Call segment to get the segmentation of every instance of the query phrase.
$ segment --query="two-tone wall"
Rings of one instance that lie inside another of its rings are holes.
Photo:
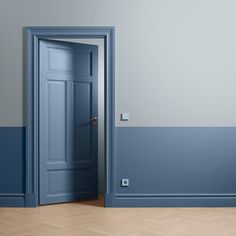
[[[232,0],[202,0],[194,1],[182,0],[178,1],[172,0],[163,1],[159,0],[120,1],[112,0],[43,0],[39,1],[23,0],[9,0],[0,2],[0,150],[0,205],[8,204],[23,205],[25,186],[25,144],[24,91],[23,64],[23,26],[116,26],[116,180],[114,206],[141,205],[236,205],[236,111],[235,107],[236,95],[236,35],[235,26],[236,18],[235,11],[236,3]],[[124,189],[120,186],[120,178],[130,178],[130,186]],[[121,112],[128,112],[131,120],[124,122],[120,121]]]

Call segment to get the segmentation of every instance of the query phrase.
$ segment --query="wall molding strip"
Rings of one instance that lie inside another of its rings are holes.
[[[25,194],[21,194],[15,193],[17,194],[11,193],[1,193],[0,196],[0,207],[25,207]]]

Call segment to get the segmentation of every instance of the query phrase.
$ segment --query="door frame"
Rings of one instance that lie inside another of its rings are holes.
[[[26,156],[25,193],[26,191],[25,204],[26,207],[35,207],[39,205],[39,186],[38,182],[39,178],[39,121],[38,117],[39,113],[39,95],[38,90],[39,74],[39,64],[38,60],[39,56],[39,40],[49,38],[103,38],[104,40],[105,59],[104,88],[104,166],[104,178],[105,182],[104,205],[106,207],[112,206],[112,199],[114,195],[115,179],[115,104],[115,27],[109,26],[104,27],[100,26],[58,27],[50,26],[30,26],[24,28],[25,45],[24,58],[24,68],[26,97],[25,101],[26,105]]]

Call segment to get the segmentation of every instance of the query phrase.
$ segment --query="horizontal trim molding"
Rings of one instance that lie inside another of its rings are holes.
[[[0,207],[25,207],[25,194],[21,194],[20,192],[20,194],[16,193],[17,194],[9,193],[1,193],[0,196]]]
[[[0,193],[0,197],[25,197],[25,194],[23,193]]]
[[[185,125],[187,126],[179,125],[181,126],[175,125],[171,125],[167,126],[161,125],[116,125],[116,128],[160,128],[158,129],[174,128],[178,129],[179,128],[187,128],[185,129],[192,128],[197,128],[195,129],[202,128],[220,128],[225,129],[232,128],[236,128],[236,126],[229,125],[223,125],[215,126],[217,125],[212,126],[208,124],[209,125]],[[122,122],[126,122],[128,121],[124,121]]]
[[[236,197],[115,197],[112,202],[112,206],[115,207],[236,207]]]
[[[182,197],[236,197],[236,193],[219,193],[211,194],[213,193],[206,194],[208,193],[201,193],[193,194],[185,193],[187,194],[181,193],[183,194],[117,194],[114,196],[122,198],[123,197],[131,197],[135,198],[144,197],[152,198],[165,197],[171,198]]]
[[[195,125],[189,126],[161,126],[155,125],[157,126],[149,125],[139,125],[141,126],[133,125],[135,126],[129,125],[116,125],[115,128],[224,128],[236,128],[236,126],[226,126],[228,125],[222,126],[213,126],[209,125],[203,126],[204,125],[199,126]],[[26,128],[26,126],[24,125],[0,125],[0,128]],[[59,79],[58,81],[60,81]]]

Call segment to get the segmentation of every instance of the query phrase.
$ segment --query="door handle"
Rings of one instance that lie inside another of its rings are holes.
[[[94,128],[95,127],[97,126],[97,122],[98,118],[96,117],[94,117],[90,119],[90,122]]]

